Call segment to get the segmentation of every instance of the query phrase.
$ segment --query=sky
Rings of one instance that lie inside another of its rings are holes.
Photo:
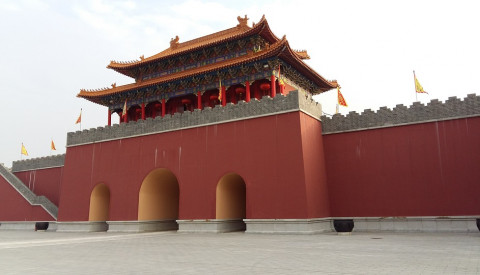
[[[311,58],[305,62],[326,79],[337,80],[348,107],[340,107],[340,113],[361,112],[366,109],[378,110],[382,105],[392,108],[399,104],[410,105],[417,100],[425,104],[434,98],[443,101],[452,96],[463,98],[468,94],[480,94],[480,37],[478,33],[480,22],[480,1],[371,1],[322,1],[278,1],[235,1],[179,0],[175,1],[83,0],[74,1],[52,0],[0,0],[0,162],[10,168],[13,161],[65,153],[67,133],[80,130],[80,125],[75,123],[82,109],[82,130],[107,125],[107,108],[76,97],[80,89],[93,89],[132,83],[132,79],[106,68],[111,60],[121,61],[138,60],[141,55],[148,57],[168,48],[170,39],[178,35],[181,42],[236,26],[238,16],[248,15],[250,25],[265,15],[274,34],[278,37],[286,36],[292,48],[307,51]],[[325,114],[335,114],[336,91],[332,90],[314,98],[322,104]],[[419,94],[416,100],[413,70],[427,94]],[[29,153],[28,157],[20,155],[22,142]],[[49,146],[53,139],[57,150],[52,151]],[[118,118],[114,118],[112,123],[118,123]]]

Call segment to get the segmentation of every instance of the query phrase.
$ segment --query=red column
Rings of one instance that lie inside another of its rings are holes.
[[[276,95],[276,90],[275,75],[272,74],[271,79],[271,96],[273,99]]]
[[[223,85],[221,89],[222,95],[222,105],[223,107],[226,106],[226,87],[224,86]]]
[[[108,109],[108,126],[111,126],[111,116],[112,114],[110,109]]]
[[[141,108],[142,108],[141,111],[142,120],[145,120],[145,103],[142,103]]]
[[[245,101],[248,102],[250,101],[250,85],[248,79],[245,84],[246,88],[246,94]]]
[[[165,115],[165,107],[166,109],[165,99],[162,99],[162,117],[166,116]]]
[[[202,108],[202,96],[200,91],[198,91],[197,94],[197,109],[201,110]]]
[[[128,109],[127,111],[124,115],[122,112],[123,116],[123,119],[126,124],[128,121]]]

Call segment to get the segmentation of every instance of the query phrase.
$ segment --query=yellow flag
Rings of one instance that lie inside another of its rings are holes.
[[[280,86],[284,86],[285,85],[283,80],[280,76],[280,71],[281,69],[279,64],[278,71],[278,81]]]
[[[348,106],[342,94],[341,94],[339,86],[337,86],[337,90],[338,104],[341,106],[348,107]]]
[[[24,145],[23,144],[22,142],[21,149],[21,154],[28,156],[28,153]]]
[[[425,93],[429,94],[427,92],[423,90],[423,88],[419,82],[415,75],[414,74],[415,84],[416,93]]]
[[[222,85],[220,77],[219,79],[219,94],[218,99],[220,102],[221,104],[222,100]]]
[[[127,113],[127,99],[126,99],[124,104],[122,112],[122,116],[125,116]]]
[[[82,108],[79,116],[77,119],[75,124],[81,123],[82,115]]]
[[[51,141],[51,150],[56,150],[55,145],[53,141],[53,138]]]

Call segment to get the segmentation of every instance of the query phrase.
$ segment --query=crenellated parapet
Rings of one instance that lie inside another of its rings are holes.
[[[80,131],[67,133],[67,147],[72,146],[104,141],[154,134],[191,128],[231,122],[236,121],[274,115],[291,112],[301,111],[314,118],[320,120],[322,110],[320,104],[313,100],[312,96],[295,90],[285,96],[278,93],[275,98],[265,97],[260,100],[253,99],[249,102],[241,101],[237,104],[228,103],[225,107],[217,106],[214,108],[207,107],[202,110],[196,109],[192,112],[177,113],[173,115],[167,115],[164,117],[149,118],[135,122],[116,124],[112,126],[101,127]]]
[[[450,97],[444,102],[434,99],[425,105],[415,101],[411,106],[407,107],[403,105],[397,105],[392,110],[386,107],[382,107],[376,112],[368,109],[359,114],[355,112],[351,112],[345,116],[344,115],[336,114],[331,117],[322,116],[322,128],[324,134],[330,134],[342,132],[356,131],[377,128],[389,127],[397,125],[414,124],[434,121],[454,119],[475,116],[480,116],[480,97],[474,94],[470,94],[462,100],[455,97]]]
[[[17,161],[13,161],[12,166],[12,172],[16,172],[32,170],[41,169],[51,168],[64,166],[65,158],[65,154],[55,155],[51,156],[36,158],[29,159]]]

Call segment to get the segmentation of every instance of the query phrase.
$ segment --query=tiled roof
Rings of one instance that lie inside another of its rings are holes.
[[[245,19],[238,17],[239,23],[236,27],[231,28],[205,36],[184,42],[180,43],[178,41],[178,36],[174,39],[172,38],[170,47],[159,53],[150,57],[146,58],[141,57],[141,60],[122,62],[111,61],[111,62],[107,67],[125,74],[124,70],[136,67],[136,66],[165,58],[169,58],[195,50],[237,39],[257,33],[263,32],[267,34],[269,42],[272,43],[279,40],[271,31],[264,15],[259,22],[252,27],[249,27],[246,23]]]
[[[215,63],[200,67],[194,68],[177,73],[164,76],[160,78],[156,78],[140,82],[120,86],[112,85],[112,88],[108,88],[104,89],[87,91],[88,90],[81,90],[77,96],[89,99],[115,94],[137,89],[174,81],[184,78],[192,77],[196,75],[221,70],[226,68],[248,63],[274,56],[278,56],[289,61],[288,63],[301,72],[320,87],[326,90],[336,87],[336,82],[331,82],[323,78],[302,61],[296,52],[290,48],[285,36],[282,39],[272,44],[268,48],[256,53],[250,52],[246,55],[241,56],[221,62]]]
[[[306,50],[295,50],[294,52],[298,55],[300,59],[304,60],[306,59],[310,59],[310,57],[307,52]]]

